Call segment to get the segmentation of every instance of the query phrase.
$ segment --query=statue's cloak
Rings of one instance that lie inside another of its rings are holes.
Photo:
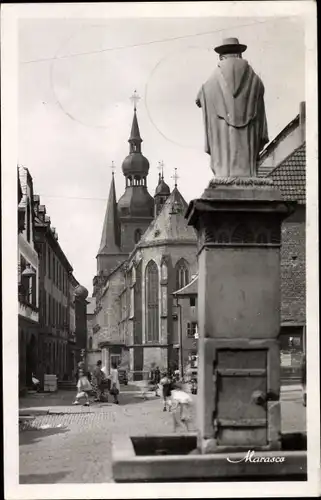
[[[200,90],[196,101],[198,105],[202,107],[205,127],[205,151],[212,156],[212,168],[217,175],[231,175],[235,165],[239,175],[245,168],[249,169],[248,175],[254,175],[258,153],[268,141],[268,135],[264,104],[264,85],[245,59],[229,58],[219,62],[218,67]],[[246,140],[248,144],[248,152],[247,147]]]

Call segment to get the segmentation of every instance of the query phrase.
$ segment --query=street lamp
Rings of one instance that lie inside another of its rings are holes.
[[[25,269],[21,274],[23,277],[30,278],[36,275],[36,272],[31,267],[28,263]]]

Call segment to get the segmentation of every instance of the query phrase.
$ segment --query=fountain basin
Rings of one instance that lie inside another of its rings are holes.
[[[253,452],[251,458],[246,459],[247,452],[239,452],[207,454],[197,454],[197,434],[175,435],[119,437],[113,442],[113,475],[115,482],[123,483],[132,482],[193,482],[202,481],[206,482],[227,481],[307,481],[307,467],[306,436],[297,434],[282,436],[282,450],[275,451]],[[275,461],[277,456],[279,460]]]

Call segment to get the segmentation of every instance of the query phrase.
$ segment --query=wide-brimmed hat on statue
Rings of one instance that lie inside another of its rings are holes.
[[[240,53],[244,52],[247,48],[247,46],[243,44],[240,44],[238,39],[233,37],[228,38],[224,39],[222,45],[215,47],[214,49],[218,54],[235,53]]]

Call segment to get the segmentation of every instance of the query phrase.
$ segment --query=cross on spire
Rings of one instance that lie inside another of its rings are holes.
[[[177,188],[177,181],[179,177],[177,173],[177,168],[175,167],[174,169],[174,173],[172,177],[174,180],[175,184],[175,188]]]
[[[137,102],[141,99],[139,95],[138,95],[136,90],[134,90],[134,92],[132,96],[131,95],[130,100],[133,102],[134,106],[134,111],[136,111],[137,107]]]
[[[112,175],[114,175],[116,168],[114,164],[114,161],[112,161],[112,163],[110,167],[112,171]]]
[[[163,161],[159,161],[158,164],[159,175],[162,180],[164,179],[164,163]]]

